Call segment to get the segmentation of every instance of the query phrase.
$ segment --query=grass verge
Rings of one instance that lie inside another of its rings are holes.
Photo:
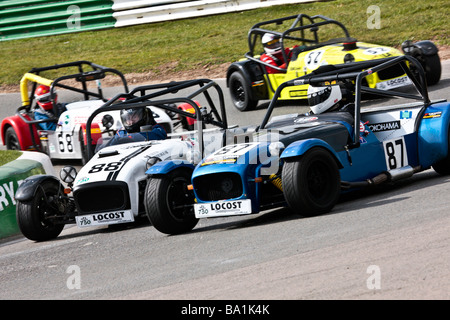
[[[406,39],[417,40],[431,39],[440,45],[450,45],[447,14],[450,10],[450,2],[446,0],[423,0],[419,1],[401,0],[377,0],[376,2],[356,0],[336,0],[332,1],[276,6],[254,10],[204,17],[111,29],[107,30],[7,41],[1,43],[0,52],[0,87],[18,85],[23,74],[32,68],[79,60],[89,60],[105,66],[115,68],[125,73],[151,73],[154,78],[182,71],[196,70],[213,65],[227,64],[242,58],[247,49],[247,34],[250,27],[258,22],[301,13],[312,15],[321,14],[342,22],[348,29],[352,36],[362,41],[397,47]],[[373,13],[367,10],[371,4],[380,8],[381,25],[379,29],[369,29],[367,23]]]

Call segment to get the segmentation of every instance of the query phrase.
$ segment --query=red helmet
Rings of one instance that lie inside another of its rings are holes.
[[[38,105],[43,109],[48,111],[53,109],[53,104],[50,95],[50,87],[45,85],[39,85],[37,89],[35,91],[35,96],[34,96]],[[57,95],[55,93],[54,95],[54,102],[56,103],[57,99]]]

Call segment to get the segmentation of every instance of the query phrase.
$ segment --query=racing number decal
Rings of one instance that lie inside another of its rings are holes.
[[[120,169],[122,165],[122,162],[112,162],[107,164],[103,163],[94,165],[89,171],[88,173],[96,173],[102,171],[107,171],[111,172],[112,171],[116,171]]]
[[[63,132],[59,132],[58,135],[58,141],[59,149],[60,153],[69,152],[73,152],[74,150],[72,140],[72,134],[70,133],[68,133],[64,135]]]
[[[233,145],[224,147],[216,152],[214,155],[222,155],[229,154],[238,155],[238,156],[243,154],[247,151],[249,146],[253,147],[253,145],[251,144],[240,144],[238,145]]]
[[[383,142],[384,149],[387,168],[390,170],[402,167],[408,164],[407,156],[407,152],[405,142],[403,137],[396,139]]]
[[[318,67],[322,59],[323,53],[324,55],[324,50],[319,50],[315,51],[312,51],[305,55],[305,65],[310,69],[314,69]]]

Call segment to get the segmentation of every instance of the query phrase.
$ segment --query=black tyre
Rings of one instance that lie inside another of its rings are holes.
[[[340,195],[340,176],[338,167],[335,160],[327,150],[320,148],[313,148],[299,158],[286,162],[283,167],[282,174],[282,185],[285,198],[290,208],[295,212],[303,216],[313,216],[329,212],[334,206],[338,200]]]
[[[152,225],[159,231],[166,234],[179,234],[187,232],[193,229],[198,222],[193,210],[194,198],[193,191],[189,191],[186,187],[190,184],[191,172],[188,170],[179,169],[174,171],[169,174],[158,177],[154,177],[150,178],[147,184],[145,194],[145,207],[147,215]]]
[[[438,174],[443,175],[449,175],[450,173],[450,129],[449,127],[448,140],[448,152],[447,157],[432,165],[433,168]]]
[[[440,81],[441,75],[441,63],[438,54],[433,55],[429,56],[424,56],[423,59],[423,65],[426,77],[427,83],[428,86],[436,84]]]
[[[9,150],[22,150],[18,137],[13,127],[10,127],[6,130],[5,135],[5,140],[6,148]]]
[[[61,187],[56,181],[44,181],[39,187],[35,196],[31,201],[25,202],[18,202],[16,206],[16,217],[19,228],[24,236],[31,240],[38,241],[44,241],[56,238],[62,231],[64,227],[64,224],[55,224],[47,217],[58,215],[59,213],[56,205],[53,201],[57,195],[62,193]]]
[[[231,75],[229,79],[229,85],[231,98],[234,105],[239,111],[247,111],[255,109],[258,103],[258,100],[252,100],[251,97],[250,87],[243,75],[239,72],[235,71]]]

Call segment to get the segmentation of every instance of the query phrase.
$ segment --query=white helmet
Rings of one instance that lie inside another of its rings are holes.
[[[264,47],[264,50],[269,54],[275,54],[282,51],[281,50],[280,36],[270,33],[265,33],[262,38],[262,43]]]
[[[308,103],[312,112],[315,114],[320,114],[328,110],[332,110],[335,105],[336,107],[341,99],[342,101],[342,94],[339,86],[337,85],[330,86],[324,87],[314,87],[309,84],[307,96],[308,98]]]

